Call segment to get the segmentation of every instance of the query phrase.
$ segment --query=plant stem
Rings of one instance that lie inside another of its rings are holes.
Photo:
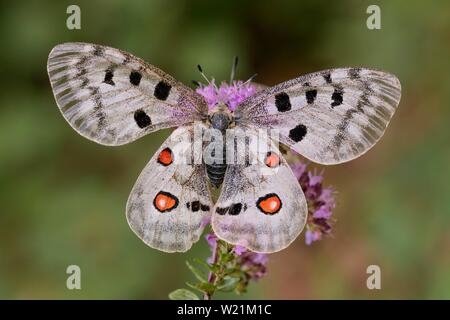
[[[213,248],[212,253],[212,264],[213,264],[217,263],[218,253],[218,241],[216,241]],[[208,275],[208,283],[209,283],[213,284],[215,280],[215,276],[213,272],[211,270]],[[209,293],[205,292],[204,295],[204,300],[211,300],[212,294],[214,293]]]

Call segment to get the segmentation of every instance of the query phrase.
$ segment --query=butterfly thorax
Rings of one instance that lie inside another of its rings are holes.
[[[208,117],[208,122],[211,128],[218,130],[222,136],[222,152],[216,155],[214,149],[211,153],[211,159],[206,163],[206,170],[209,180],[214,187],[218,188],[222,184],[227,167],[226,160],[226,130],[234,125],[233,115],[232,114],[227,106],[222,104],[219,104],[210,111]]]
[[[208,119],[208,120],[212,128],[219,130],[223,132],[232,125],[233,121],[233,116],[229,109],[226,105],[222,104],[220,104],[216,106],[209,112]]]

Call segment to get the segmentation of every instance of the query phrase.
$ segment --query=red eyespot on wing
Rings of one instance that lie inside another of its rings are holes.
[[[168,212],[176,208],[177,207],[179,202],[177,197],[170,193],[162,191],[160,191],[156,196],[154,199],[153,204],[156,209],[161,212]]]
[[[162,150],[158,156],[158,162],[164,166],[167,166],[173,163],[173,154],[170,148],[166,148]]]
[[[275,193],[271,193],[259,198],[256,204],[259,210],[265,214],[271,215],[275,214],[279,212],[282,206],[282,203],[280,198]]]
[[[264,162],[266,165],[267,166],[271,168],[275,168],[275,167],[279,166],[280,160],[279,156],[276,153],[272,152],[268,152],[265,158]]]

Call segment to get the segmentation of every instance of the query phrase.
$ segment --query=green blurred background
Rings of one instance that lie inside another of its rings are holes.
[[[70,41],[85,41],[112,46],[134,53],[186,83],[200,78],[195,66],[200,62],[207,73],[219,80],[228,78],[233,55],[239,55],[241,63],[238,76],[244,80],[257,71],[259,82],[271,85],[306,73],[339,66],[363,66],[384,69],[397,75],[402,83],[402,101],[384,137],[367,155],[347,164],[325,168],[325,182],[338,190],[335,229],[332,237],[308,247],[303,243],[303,235],[287,249],[271,256],[268,276],[250,287],[244,298],[304,299],[326,298],[450,298],[450,126],[450,1],[280,1],[276,2],[150,1],[114,1],[13,1],[1,3],[0,24],[1,44],[0,183],[0,299],[166,298],[168,293],[192,278],[184,264],[185,259],[208,257],[209,250],[203,239],[186,254],[165,254],[145,246],[128,227],[124,210],[128,195],[140,171],[170,131],[157,132],[129,145],[113,148],[97,145],[76,134],[61,116],[54,101],[46,72],[47,55],[55,44]],[[67,290],[66,285],[66,267],[72,264],[80,265],[82,272],[82,290]],[[382,290],[366,289],[366,267],[373,264],[380,265],[382,274]],[[66,6],[77,3],[81,8],[81,30],[66,29]],[[378,4],[381,9],[382,30],[367,30],[368,4]],[[235,298],[232,294],[219,297]]]

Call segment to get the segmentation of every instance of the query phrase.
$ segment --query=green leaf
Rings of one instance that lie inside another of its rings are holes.
[[[204,283],[200,283],[196,284],[196,287],[200,290],[207,293],[212,294],[216,290],[216,286],[213,284],[206,282],[202,282]]]
[[[207,282],[207,280],[206,275],[202,271],[195,267],[187,261],[186,260],[186,264],[191,271],[199,281],[203,282]]]
[[[169,298],[172,300],[199,300],[199,298],[196,294],[189,290],[185,289],[177,289],[175,290],[169,294]]]
[[[204,291],[200,289],[199,289],[197,284],[193,284],[188,282],[184,283],[189,287],[202,293],[204,293]]]
[[[193,261],[198,264],[204,266],[205,268],[209,268],[210,265],[206,262],[203,260],[198,258],[194,258]]]
[[[221,284],[217,286],[217,290],[227,292],[235,290],[237,286],[240,281],[240,278],[226,276]]]

